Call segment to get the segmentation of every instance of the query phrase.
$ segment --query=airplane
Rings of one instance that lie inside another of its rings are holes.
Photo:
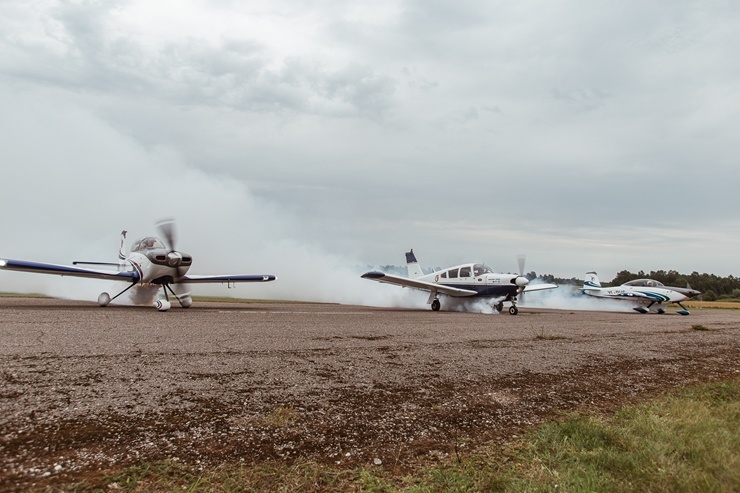
[[[662,303],[677,303],[681,308],[677,313],[684,315],[691,314],[681,302],[701,294],[701,292],[690,288],[683,288],[667,286],[658,281],[650,279],[636,279],[615,287],[602,287],[596,272],[587,272],[581,291],[587,295],[602,298],[626,300],[646,306],[637,306],[632,309],[642,314],[649,313],[652,306],[658,304],[654,312],[660,314],[666,313]]]
[[[526,292],[558,288],[553,284],[543,284],[529,285],[529,280],[522,275],[524,268],[524,257],[519,257],[520,274],[498,274],[485,264],[477,263],[462,264],[424,275],[412,249],[406,254],[408,278],[375,271],[365,273],[360,277],[382,283],[388,283],[430,292],[427,302],[433,311],[439,311],[441,307],[440,294],[456,298],[489,298],[492,306],[498,313],[503,311],[505,302],[512,303],[508,310],[511,315],[518,315],[517,296]]]
[[[168,311],[171,307],[168,292],[174,296],[183,308],[189,308],[193,302],[189,292],[175,292],[174,286],[199,283],[226,283],[230,285],[237,282],[267,282],[277,280],[275,275],[187,275],[193,261],[192,256],[176,249],[174,222],[170,219],[165,219],[156,224],[165,241],[155,236],[147,236],[132,243],[130,254],[125,253],[126,230],[122,231],[117,263],[103,262],[87,262],[75,261],[72,266],[0,258],[0,269],[66,276],[122,281],[130,283],[127,287],[113,297],[106,292],[100,294],[97,301],[100,307],[104,307],[123,294],[133,288],[150,293],[150,301],[161,285],[165,299],[158,299],[152,304],[160,311]],[[117,267],[117,270],[93,269],[77,267],[77,265],[93,265]]]

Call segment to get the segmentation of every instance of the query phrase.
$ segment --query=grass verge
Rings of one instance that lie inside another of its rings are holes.
[[[291,492],[356,491],[379,492],[449,492],[490,491],[523,492],[567,491],[652,492],[740,492],[740,378],[718,383],[681,389],[647,403],[626,407],[607,418],[577,415],[539,426],[520,440],[502,450],[496,447],[480,447],[476,453],[450,460],[440,465],[421,465],[409,476],[396,476],[381,467],[370,466],[354,469],[342,469],[307,461],[295,463],[228,464],[201,470],[171,461],[131,467],[88,483],[61,486],[64,490],[87,491],[182,491],[217,492],[260,491]]]

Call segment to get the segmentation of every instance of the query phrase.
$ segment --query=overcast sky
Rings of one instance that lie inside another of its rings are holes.
[[[152,233],[155,220],[172,215],[179,221],[180,248],[196,256],[192,273],[275,273],[295,297],[331,299],[338,283],[325,281],[334,270],[347,268],[346,279],[354,278],[356,265],[404,264],[403,253],[412,247],[425,268],[482,260],[501,272],[516,271],[516,255],[527,254],[527,271],[580,278],[591,269],[608,281],[620,270],[672,269],[739,276],[740,104],[740,3],[726,0],[602,1],[305,1],[0,1],[0,134],[2,139],[0,205],[3,215],[0,256],[65,263],[87,256],[116,255],[119,231],[127,228],[133,237]]]

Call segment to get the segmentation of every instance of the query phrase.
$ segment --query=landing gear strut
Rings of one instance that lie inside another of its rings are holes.
[[[177,299],[181,306],[181,307],[186,308],[190,307],[192,303],[192,299],[188,293],[184,295],[178,295],[172,288],[169,284],[165,283],[166,284],[162,284],[163,291],[165,298],[164,300],[158,300],[154,302],[154,306],[160,311],[167,311],[171,307],[171,303],[169,300],[168,291]]]
[[[136,285],[136,283],[133,283],[113,297],[111,298],[109,294],[106,292],[101,293],[98,298],[98,302],[99,306],[104,307],[108,306],[109,303]]]

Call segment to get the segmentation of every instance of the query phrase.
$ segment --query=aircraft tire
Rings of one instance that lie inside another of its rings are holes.
[[[104,292],[99,295],[98,299],[98,303],[100,307],[107,307],[111,300],[110,295],[106,292]]]
[[[494,309],[500,313],[503,311],[504,306],[503,302],[500,302],[496,304],[494,308],[496,308]]]
[[[441,305],[438,299],[434,299],[431,305],[432,310],[435,311],[439,311],[441,307]]]
[[[518,313],[518,308],[514,305],[509,308],[509,314],[512,315],[517,315]]]

